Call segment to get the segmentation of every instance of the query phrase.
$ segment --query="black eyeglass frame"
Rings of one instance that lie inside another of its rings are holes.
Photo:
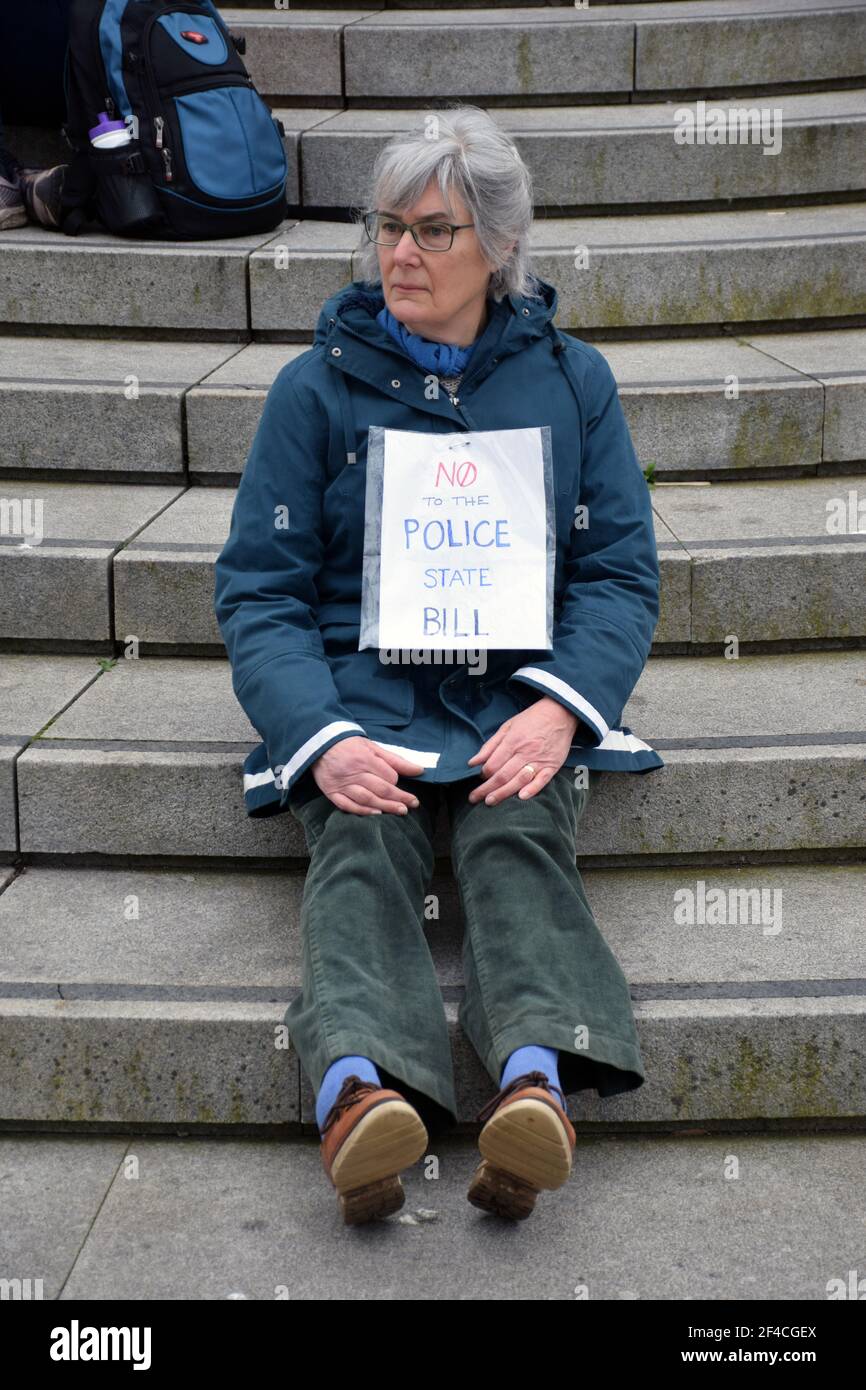
[[[405,224],[398,218],[389,213],[379,210],[374,210],[363,214],[363,223],[367,237],[374,244],[396,246],[402,238],[403,233],[407,230],[412,234],[413,239],[422,251],[427,251],[437,254],[448,251],[453,247],[454,235],[457,230],[474,226],[474,221],[467,224],[453,224],[435,219],[420,219],[412,224]],[[423,225],[448,227],[451,233],[451,240],[448,246],[434,248],[422,246],[419,240],[415,229]],[[384,217],[394,222],[402,228],[401,235],[396,241],[382,242],[375,239],[370,233],[369,218]]]

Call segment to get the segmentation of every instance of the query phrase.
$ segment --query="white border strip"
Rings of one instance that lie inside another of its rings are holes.
[[[594,726],[601,739],[605,739],[610,732],[609,726],[598,711],[572,687],[560,678],[543,669],[525,665],[514,672],[513,676],[525,676],[530,677],[558,694],[575,706],[577,711]]]
[[[278,786],[284,790],[295,771],[310,759],[310,755],[336,735],[348,730],[357,730],[364,736],[366,732],[361,725],[353,721],[340,720],[330,723],[308,739],[284,766],[280,775],[276,780]]]
[[[597,746],[597,750],[635,753],[643,751],[654,751],[649,745],[631,733],[625,734],[620,730],[611,730]]]
[[[411,761],[416,762],[425,767],[433,768],[437,767],[440,757],[440,753],[423,751],[387,743],[383,743],[378,740],[371,740],[378,746],[388,751],[393,752]]]

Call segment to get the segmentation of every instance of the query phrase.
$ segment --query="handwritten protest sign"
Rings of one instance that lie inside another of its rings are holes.
[[[551,646],[555,537],[550,426],[441,434],[370,427],[368,443],[360,648],[549,650]]]

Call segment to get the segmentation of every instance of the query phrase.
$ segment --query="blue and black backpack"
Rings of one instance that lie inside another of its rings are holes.
[[[286,163],[282,128],[258,93],[241,59],[245,40],[232,36],[211,0],[177,5],[160,0],[72,0],[65,77],[67,117],[64,134],[75,153],[67,172],[63,200],[62,230],[72,236],[95,216],[109,231],[123,235],[189,238],[233,237],[271,230],[286,217]],[[126,123],[133,140],[114,148],[94,147],[89,133],[104,123]]]

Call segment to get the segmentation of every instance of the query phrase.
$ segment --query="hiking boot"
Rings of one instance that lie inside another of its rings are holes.
[[[20,185],[16,174],[12,179],[0,176],[0,230],[6,230],[25,225],[27,221],[27,215]]]
[[[19,170],[19,181],[27,213],[31,220],[51,229],[57,229],[61,226],[62,214],[61,203],[64,183],[68,165],[62,164],[48,169],[32,168],[23,168]]]
[[[565,1097],[560,1088],[554,1087],[543,1071],[532,1071],[511,1080],[476,1116],[477,1122],[485,1122],[477,1143],[483,1160],[476,1170],[467,1193],[468,1201],[477,1207],[514,1220],[525,1219],[532,1213],[539,1190],[555,1190],[565,1183],[571,1172],[576,1135],[565,1111]],[[561,1105],[554,1095],[555,1091],[561,1099]]]
[[[390,1215],[405,1203],[405,1194],[398,1174],[425,1154],[428,1142],[427,1131],[418,1113],[398,1092],[361,1079],[353,1074],[346,1078],[323,1125],[321,1154],[325,1171],[338,1193],[345,1224],[358,1224]]]

